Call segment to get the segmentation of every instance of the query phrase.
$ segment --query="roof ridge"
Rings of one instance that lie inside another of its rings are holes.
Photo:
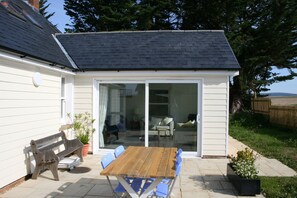
[[[159,32],[163,33],[164,32],[181,33],[185,33],[200,32],[205,32],[209,33],[214,32],[224,32],[224,30],[142,30],[144,31],[138,30],[134,30],[136,31],[130,30],[126,30],[128,31],[111,31],[93,32],[87,32],[69,33],[57,33],[54,35],[72,35],[89,34],[107,34],[124,33],[155,33]]]

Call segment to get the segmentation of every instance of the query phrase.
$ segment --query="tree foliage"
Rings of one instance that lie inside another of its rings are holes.
[[[241,66],[240,76],[231,83],[231,92],[238,96],[234,98],[240,98],[249,97],[252,93],[256,97],[260,92],[268,90],[267,87],[273,83],[292,79],[296,74],[293,69],[297,67],[297,44],[297,4],[295,0],[214,0],[210,1],[206,0],[123,0],[119,1],[115,0],[65,0],[64,7],[67,13],[71,18],[73,25],[69,25],[68,31],[75,32],[98,31],[131,30],[155,30],[172,29],[197,30],[206,29],[210,30],[219,29],[223,29]],[[274,67],[281,69],[288,69],[290,75],[280,76],[272,71]]]
[[[41,14],[47,19],[48,19],[54,15],[55,13],[56,12],[50,13],[49,13],[46,11],[47,9],[50,5],[50,4],[51,3],[47,4],[47,0],[39,0],[39,10],[40,14]]]

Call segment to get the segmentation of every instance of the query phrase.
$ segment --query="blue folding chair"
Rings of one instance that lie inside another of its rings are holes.
[[[115,158],[113,154],[109,153],[105,155],[101,160],[101,165],[104,170]],[[126,193],[126,191],[124,187],[119,183],[116,187],[116,188],[113,189],[112,185],[108,176],[106,176],[113,193],[114,193],[115,197],[118,197],[116,193]]]
[[[182,159],[180,155],[177,155],[176,158],[176,167],[177,169],[182,162]],[[172,179],[170,179],[166,178],[162,180],[162,183],[170,184],[172,181]]]
[[[117,159],[122,153],[124,153],[125,150],[123,146],[121,145],[119,146],[114,150],[114,154]]]
[[[101,161],[102,168],[105,169],[115,158],[113,154],[109,153],[104,156],[103,157]],[[126,191],[124,187],[120,183],[115,187],[117,188],[113,189],[109,178],[110,177],[106,176],[110,186],[115,196],[118,197],[116,193],[126,193]],[[134,179],[131,184],[130,184],[134,191],[138,192],[140,189],[142,184],[142,180],[140,179]],[[130,182],[130,180],[126,178],[126,180],[129,184]]]
[[[181,162],[177,167],[176,170],[176,175],[175,179],[174,179],[172,184],[166,183],[161,182],[161,183],[157,185],[155,194],[157,198],[158,197],[167,198],[171,193],[174,186],[176,180],[180,173],[181,168],[182,164]]]
[[[179,148],[176,154],[176,156],[181,156],[183,152],[184,151],[180,148]]]
[[[155,193],[152,191],[150,195],[151,197],[154,194],[158,197],[166,197],[170,194],[175,183],[177,177],[179,176],[182,164],[182,159],[180,155],[177,155],[176,158],[176,176],[174,180],[166,178],[161,181],[160,184],[158,184],[156,188],[156,192]],[[151,182],[155,180],[155,178],[152,178],[148,179],[146,183],[145,183],[143,187],[142,192],[146,190],[149,186],[151,183]],[[170,192],[168,194],[168,192],[170,188]],[[172,182],[173,180],[173,184]]]

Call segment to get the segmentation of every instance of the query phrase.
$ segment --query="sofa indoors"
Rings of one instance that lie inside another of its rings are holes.
[[[168,136],[173,136],[174,134],[174,121],[172,117],[162,117],[164,118],[156,117],[151,117],[149,125],[149,135],[153,135]]]

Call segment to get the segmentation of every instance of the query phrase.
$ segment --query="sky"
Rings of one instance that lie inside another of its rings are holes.
[[[49,20],[55,25],[57,25],[57,28],[62,32],[64,32],[64,29],[67,27],[66,24],[71,24],[70,18],[66,13],[63,7],[64,0],[48,0],[48,3],[50,3],[50,5],[47,10],[50,13],[55,12],[55,13]],[[295,76],[294,80],[287,81],[278,83],[275,83],[267,88],[272,89],[268,92],[275,92],[292,93],[297,94],[297,79]],[[283,75],[288,73],[286,69],[281,69],[283,70],[274,70],[274,71]],[[297,70],[294,71],[297,72]]]

